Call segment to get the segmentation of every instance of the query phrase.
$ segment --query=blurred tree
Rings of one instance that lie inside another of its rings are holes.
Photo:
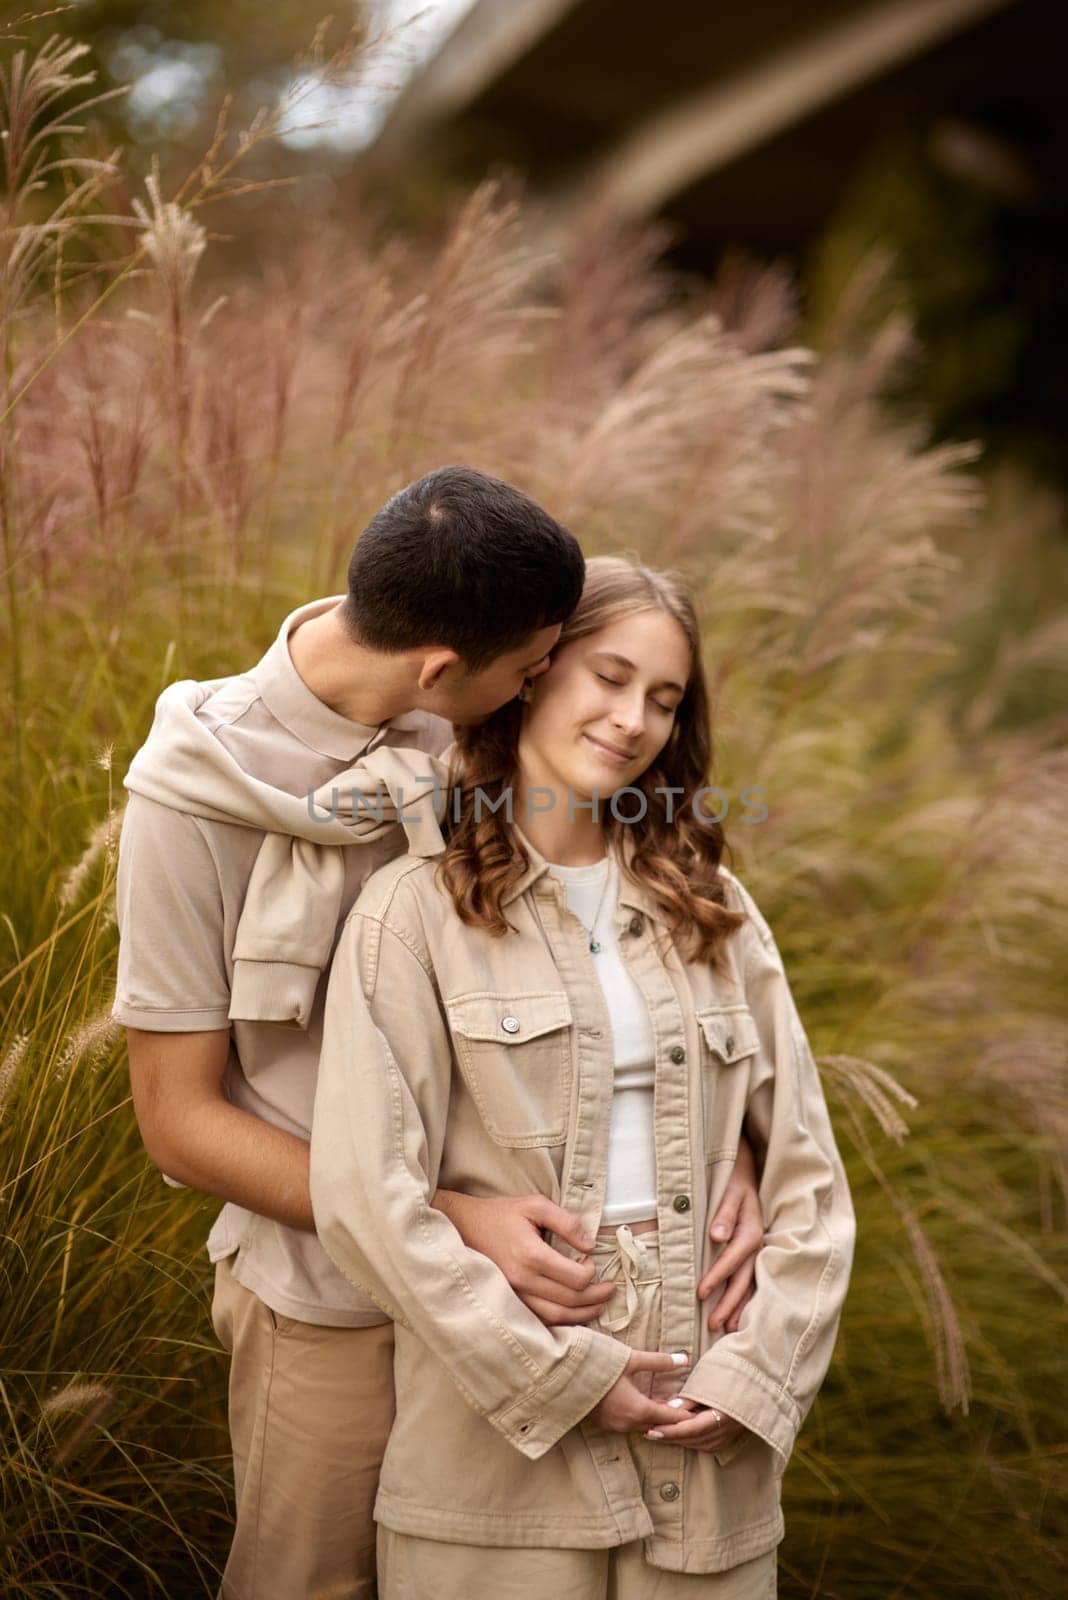
[[[59,9],[42,0],[37,5],[12,6],[0,33],[7,54],[22,40],[31,45],[58,31],[88,43],[101,90],[126,84],[130,92],[98,109],[94,117],[101,138],[153,148],[186,147],[212,125],[224,92],[234,95],[234,120],[239,122],[261,105],[276,103],[294,77],[294,65],[309,52],[319,27],[321,44],[328,50],[336,47],[351,27],[364,21],[362,0],[343,0],[330,16],[305,0],[272,0],[267,12],[260,0],[180,0],[79,0]]]
[[[1011,138],[974,125],[945,120],[925,135],[891,140],[861,165],[812,259],[810,282],[811,337],[817,342],[858,262],[873,248],[891,253],[895,267],[886,289],[905,303],[920,343],[910,374],[898,393],[903,402],[923,405],[940,437],[982,437],[989,456],[1013,456],[1050,481],[1068,485],[1068,456],[1064,448],[1064,418],[1068,405],[1064,329],[1068,322],[1068,278],[1064,270],[1068,241],[1061,180],[1055,171],[1037,172]],[[885,298],[871,316],[887,314]]]

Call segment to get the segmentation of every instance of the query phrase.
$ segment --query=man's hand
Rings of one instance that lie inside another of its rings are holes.
[[[589,1416],[596,1425],[608,1431],[625,1433],[646,1430],[668,1429],[679,1416],[679,1402],[654,1401],[644,1394],[634,1382],[632,1375],[638,1372],[680,1371],[689,1364],[688,1358],[667,1353],[636,1350],[632,1352],[623,1374],[605,1394]]]
[[[701,1451],[712,1452],[724,1450],[746,1431],[743,1425],[719,1410],[691,1400],[681,1398],[668,1404],[676,1420],[667,1426],[658,1423],[646,1432],[645,1437],[650,1440],[674,1444]]]
[[[726,1243],[718,1258],[699,1283],[697,1293],[700,1300],[706,1300],[720,1283],[724,1285],[724,1291],[707,1319],[711,1332],[722,1326],[726,1332],[737,1331],[742,1310],[754,1292],[755,1259],[764,1242],[764,1221],[756,1186],[755,1162],[750,1145],[743,1136],[727,1188],[716,1212],[709,1224],[709,1236],[714,1248]]]
[[[475,1197],[454,1191],[438,1189],[433,1198],[434,1207],[448,1216],[468,1247],[495,1261],[520,1299],[547,1325],[585,1324],[594,1320],[616,1291],[614,1281],[594,1283],[595,1267],[591,1259],[576,1263],[546,1243],[541,1230],[549,1229],[581,1252],[592,1250],[594,1241],[581,1228],[573,1216],[543,1196]]]

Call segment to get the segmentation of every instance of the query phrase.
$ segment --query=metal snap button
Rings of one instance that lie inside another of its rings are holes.
[[[672,1481],[662,1484],[659,1491],[661,1499],[671,1502],[679,1498],[681,1491],[678,1483]]]
[[[735,1039],[733,1035],[728,1035],[725,1041],[725,1050],[727,1054],[733,1053],[735,1046]]]
[[[501,1026],[504,1031],[513,1035],[519,1032],[521,1024],[516,1017],[510,1015],[504,1017],[501,1022]]]
[[[636,936],[642,932],[643,928],[643,920],[641,916],[636,914],[631,919],[628,925],[628,930],[631,935]]]
[[[689,1196],[685,1194],[676,1195],[672,1203],[675,1211],[681,1213],[688,1212],[691,1208],[691,1200]]]
[[[675,1046],[670,1053],[670,1058],[674,1064],[681,1064],[686,1058],[686,1052],[683,1046]]]

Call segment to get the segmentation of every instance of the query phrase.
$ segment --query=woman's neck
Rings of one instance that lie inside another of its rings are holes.
[[[570,818],[566,797],[554,795],[556,802],[551,809],[538,809],[548,804],[548,791],[539,789],[528,791],[518,785],[514,797],[513,821],[521,833],[547,861],[566,866],[591,865],[603,859],[607,852],[600,821],[587,808],[580,810],[576,801],[572,802]]]

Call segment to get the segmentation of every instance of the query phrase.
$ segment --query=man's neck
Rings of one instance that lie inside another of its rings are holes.
[[[304,621],[288,635],[288,649],[295,669],[309,690],[334,712],[358,724],[374,728],[412,709],[410,690],[405,681],[405,663],[402,657],[395,658],[354,644],[339,619],[340,606]]]

